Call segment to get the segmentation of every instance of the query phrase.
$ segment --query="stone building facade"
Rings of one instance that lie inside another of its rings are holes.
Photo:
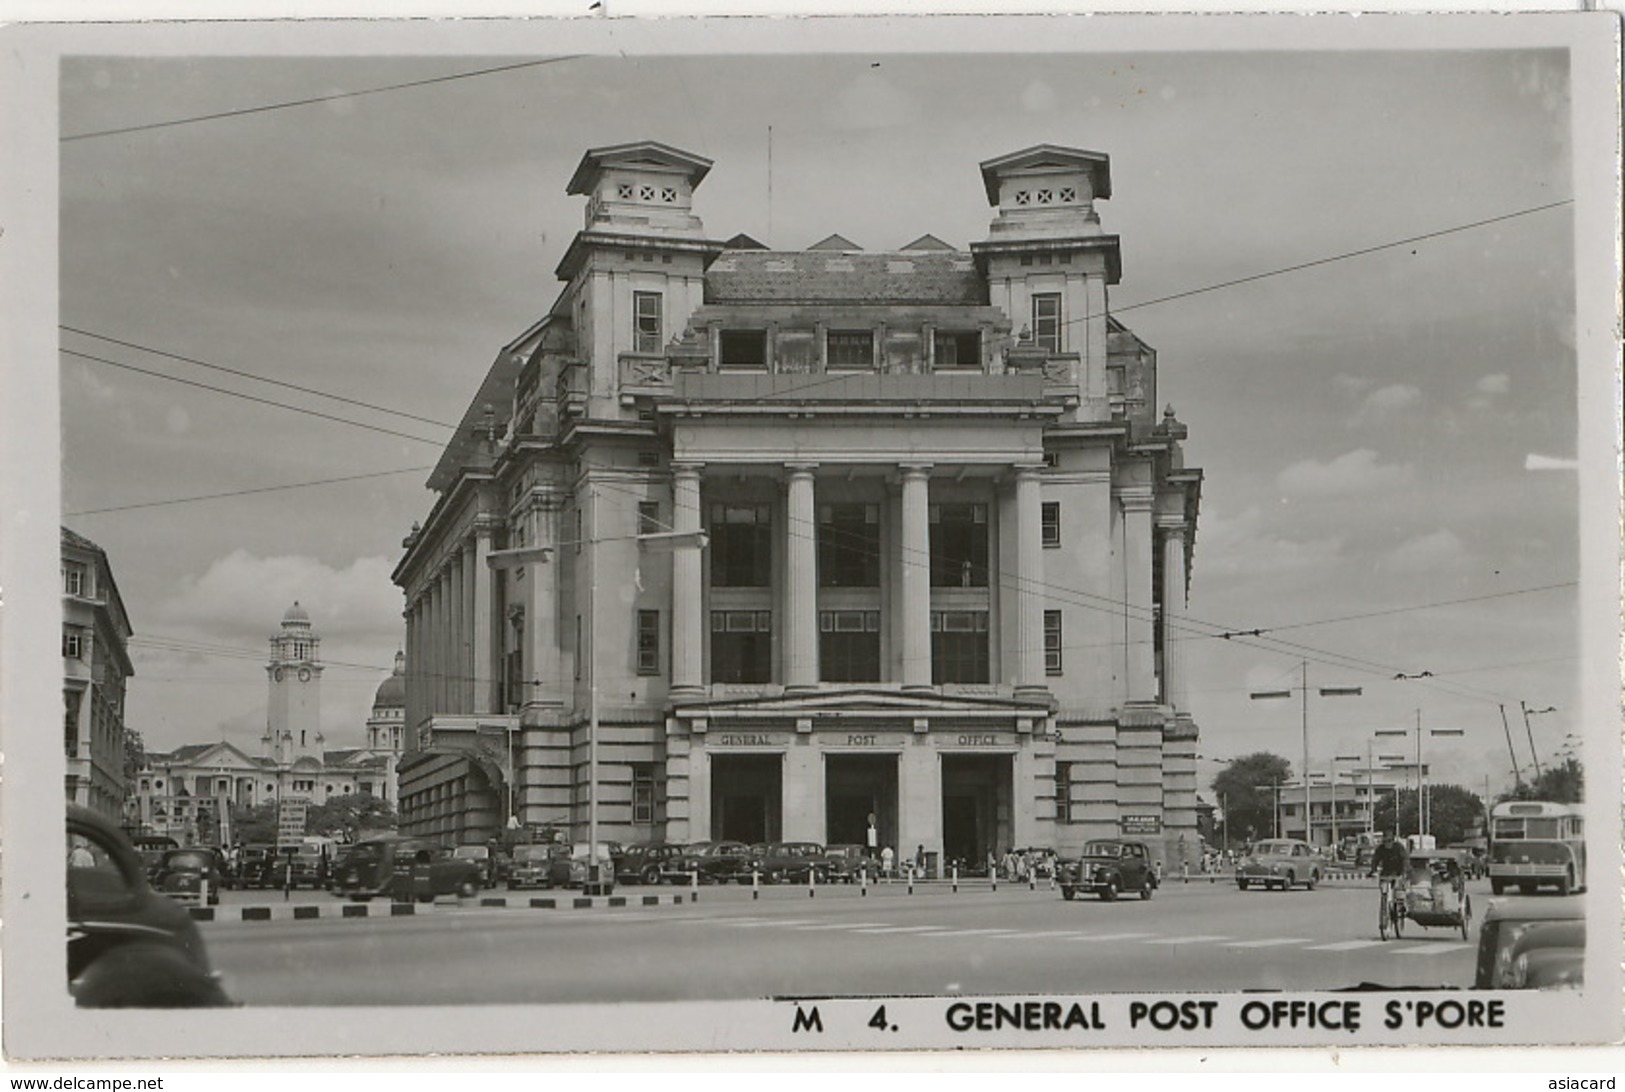
[[[713,164],[674,147],[644,142],[587,151],[566,190],[586,199],[585,221],[556,268],[564,287],[550,311],[497,355],[428,483],[438,496],[394,572],[407,602],[406,753],[401,762],[403,829],[455,842],[550,824],[615,839],[859,842],[976,863],[1013,846],[1075,850],[1087,837],[1136,834],[1168,858],[1197,854],[1195,740],[1180,650],[1202,473],[1183,464],[1184,425],[1158,406],[1155,352],[1107,312],[1107,289],[1120,278],[1119,238],[1102,230],[1097,205],[1112,194],[1106,155],[1045,144],[980,164],[993,219],[986,238],[960,250],[928,235],[892,252],[865,252],[836,234],[804,251],[770,251],[743,234],[723,242],[707,236],[691,202]]]
[[[65,527],[61,529],[61,565],[63,613],[61,640],[63,661],[65,784],[67,802],[83,805],[117,822],[124,806],[125,723],[124,716],[127,682],[134,672],[126,647],[133,633],[106,554],[98,545]]]

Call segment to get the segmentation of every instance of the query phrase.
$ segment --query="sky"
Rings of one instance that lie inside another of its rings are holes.
[[[307,57],[70,56],[60,69],[61,522],[105,548],[136,632],[126,720],[153,750],[226,738],[256,753],[265,722],[267,642],[296,598],[321,634],[328,746],[360,746],[372,697],[403,641],[401,593],[389,581],[405,534],[431,507],[426,476],[498,350],[543,314],[561,289],[552,272],[584,214],[563,188],[587,148],[651,138],[715,160],[694,205],[713,239],[744,232],[776,248],[803,248],[836,231],[869,250],[895,249],[928,231],[962,249],[986,236],[991,217],[977,163],[1045,141],[1109,154],[1114,195],[1097,205],[1104,230],[1121,236],[1123,273],[1109,307],[1159,353],[1159,395],[1189,428],[1185,461],[1205,471],[1186,640],[1191,708],[1201,732],[1203,790],[1224,759],[1268,749],[1302,765],[1300,702],[1248,700],[1256,690],[1361,686],[1361,697],[1310,697],[1311,770],[1366,751],[1375,731],[1412,731],[1374,750],[1415,752],[1415,726],[1463,733],[1425,740],[1434,778],[1499,792],[1511,778],[1503,705],[1520,766],[1550,762],[1581,733],[1574,214],[1569,68],[1561,50],[1176,52],[977,52],[973,38],[944,49],[685,56],[562,49],[546,33],[504,38],[501,51],[358,58],[315,39]],[[347,94],[544,59],[529,67],[360,95]],[[347,424],[188,384],[213,386],[347,420]],[[117,133],[106,131],[242,110],[248,113]]]

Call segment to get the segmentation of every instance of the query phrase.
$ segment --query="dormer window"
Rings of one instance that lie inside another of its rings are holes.
[[[936,370],[981,370],[980,332],[974,331],[955,331],[937,330],[934,335],[934,366]]]
[[[831,331],[826,335],[828,369],[833,370],[873,370],[875,361],[873,332],[867,330],[855,331]]]
[[[765,370],[767,364],[767,339],[765,330],[725,330],[720,331],[718,364],[720,368]]]

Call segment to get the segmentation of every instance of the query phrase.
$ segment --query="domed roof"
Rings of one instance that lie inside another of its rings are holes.
[[[397,652],[393,674],[379,686],[375,697],[374,708],[385,707],[404,707],[406,691],[404,653]]]
[[[310,617],[308,613],[296,600],[285,614],[282,620],[284,625],[291,623],[309,625]]]

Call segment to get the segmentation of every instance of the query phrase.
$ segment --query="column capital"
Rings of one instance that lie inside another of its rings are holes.
[[[1183,532],[1188,528],[1188,524],[1183,514],[1176,514],[1164,513],[1156,516],[1154,522],[1157,528],[1164,531],[1174,531]]]
[[[903,480],[921,480],[928,479],[934,464],[920,462],[898,463],[898,471]]]
[[[783,467],[790,477],[811,477],[819,467],[819,463],[811,461],[784,462]]]
[[[1117,499],[1124,510],[1131,512],[1150,512],[1154,504],[1154,496],[1149,488],[1133,488],[1120,491],[1117,495]]]
[[[705,466],[704,462],[692,461],[674,461],[669,464],[674,476],[696,478],[700,476]]]

